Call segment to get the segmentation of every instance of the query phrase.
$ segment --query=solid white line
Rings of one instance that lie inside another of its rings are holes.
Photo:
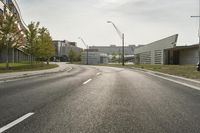
[[[149,75],[150,73],[150,75],[158,77],[172,82],[183,85],[184,86],[192,88],[198,90],[200,90],[200,88],[196,86],[191,85],[181,82],[171,79],[157,75],[153,74],[148,72]]]
[[[89,79],[82,84],[84,85],[90,82],[92,79]]]
[[[16,125],[26,119],[34,114],[35,113],[29,113],[25,115],[12,122],[1,128],[0,129],[0,133],[1,133]]]

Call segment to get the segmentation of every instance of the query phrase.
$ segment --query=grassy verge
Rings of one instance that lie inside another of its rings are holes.
[[[10,65],[10,69],[8,70],[5,69],[6,64],[4,63],[0,63],[0,73],[5,73],[14,72],[27,71],[31,71],[42,70],[54,68],[58,67],[58,65],[56,64],[48,64],[50,65],[42,64],[34,64],[32,65],[28,63],[16,63],[12,64],[14,63],[8,64]]]
[[[126,68],[134,68],[132,67],[138,68],[150,70],[164,73],[174,75],[183,77],[193,79],[200,79],[200,72],[196,71],[196,66],[194,65],[137,65],[129,64],[124,67]],[[105,66],[116,67],[122,67],[121,64],[109,64]]]
[[[81,65],[80,64],[82,63],[80,62],[71,62],[73,63],[69,62],[69,64]]]

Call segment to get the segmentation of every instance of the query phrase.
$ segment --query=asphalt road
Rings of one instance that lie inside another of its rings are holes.
[[[140,72],[132,70],[119,68],[78,66],[73,66],[72,71],[53,74],[19,80],[0,83],[0,130],[8,124],[29,113],[33,113],[34,114],[14,126],[10,126],[5,132],[12,133],[200,133],[200,91],[156,77]]]

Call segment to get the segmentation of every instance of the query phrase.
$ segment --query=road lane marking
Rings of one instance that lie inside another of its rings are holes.
[[[98,77],[101,73],[100,72],[96,74]]]
[[[29,117],[35,114],[33,113],[29,113],[25,115],[12,122],[1,128],[0,129],[0,133],[1,133],[11,128],[19,123],[23,121]]]
[[[153,76],[167,80],[175,83],[180,84],[184,86],[198,90],[200,90],[200,88],[196,86],[191,85],[178,81],[164,77],[150,73],[149,71],[148,74]]]
[[[70,67],[70,69],[66,71],[69,72],[74,68]]]
[[[90,82],[92,79],[89,79],[82,84],[84,85]]]

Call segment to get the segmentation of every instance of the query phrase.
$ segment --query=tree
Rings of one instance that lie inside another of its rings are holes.
[[[39,22],[35,23],[36,22],[31,22],[28,26],[28,28],[25,33],[26,37],[27,45],[26,49],[27,53],[29,53],[31,56],[31,65],[33,61],[33,56],[36,56],[34,52],[34,46],[37,45],[38,40],[39,28]]]
[[[115,62],[116,60],[116,53],[114,51],[112,54],[112,62]]]
[[[73,61],[74,61],[76,57],[76,52],[75,54],[74,50],[70,49],[69,54],[70,55],[68,55],[71,63],[73,63]]]
[[[76,57],[75,61],[80,62],[81,60],[81,53],[77,53],[76,56]]]
[[[33,47],[33,52],[37,58],[44,60],[48,61],[47,62],[48,65],[49,63],[49,61],[51,57],[55,54],[55,49],[53,45],[52,39],[49,32],[46,28],[43,27],[39,29],[39,33],[37,42]]]
[[[118,55],[119,56],[118,61],[118,63],[121,63],[122,59],[122,55],[120,51]]]
[[[22,30],[19,30],[18,26],[17,19],[16,15],[9,12],[7,12],[7,8],[8,7],[4,6],[4,10],[2,14],[1,15],[0,20],[1,18],[0,25],[0,43],[1,47],[6,48],[6,69],[9,69],[9,55],[10,49],[19,47],[22,42],[23,35],[21,34]]]

